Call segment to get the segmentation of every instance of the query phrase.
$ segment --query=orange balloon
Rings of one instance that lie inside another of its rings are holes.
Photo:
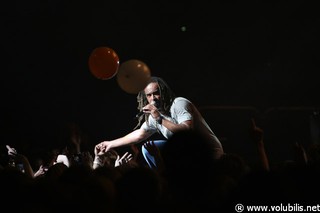
[[[98,47],[93,50],[89,58],[89,68],[91,72],[96,78],[100,79],[105,80],[109,79],[113,77],[117,74],[119,66],[119,58],[115,51],[112,49],[108,47]]]
[[[121,89],[128,93],[132,94],[136,94],[140,92],[140,91],[144,89],[151,77],[151,73],[149,68],[144,62],[134,59],[125,62],[120,65],[119,70],[117,74],[117,81]]]

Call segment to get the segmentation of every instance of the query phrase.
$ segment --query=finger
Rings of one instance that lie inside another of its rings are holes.
[[[126,158],[127,152],[123,155],[122,156],[120,159],[120,160],[124,160]]]
[[[127,152],[122,156],[125,158],[130,154]]]
[[[105,152],[109,152],[110,151],[110,147],[109,146],[105,146],[103,147]]]
[[[255,119],[253,118],[251,118],[252,127],[255,128],[256,126]]]

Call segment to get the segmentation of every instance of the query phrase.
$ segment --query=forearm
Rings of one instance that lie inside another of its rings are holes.
[[[32,178],[34,176],[34,172],[32,168],[28,159],[24,156],[20,155],[20,160],[23,165],[25,174],[30,177]]]
[[[140,129],[138,129],[128,134],[123,137],[110,141],[111,144],[112,142],[112,147],[115,148],[117,147],[129,145],[141,142],[143,140],[147,137],[147,135],[144,130]]]
[[[266,150],[265,149],[263,140],[260,140],[257,144],[258,154],[261,161],[262,168],[266,171],[269,171],[270,169],[268,157],[266,153]]]
[[[190,121],[186,121],[179,124],[177,124],[165,119],[164,117],[161,122],[161,126],[162,125],[168,129],[170,131],[174,133],[179,131],[190,130],[192,129],[192,122]]]
[[[28,163],[24,163],[25,174],[30,177],[33,178],[34,176],[34,172],[29,162]]]
[[[95,156],[92,167],[94,169],[96,169],[100,167],[104,166],[104,162],[103,157]]]

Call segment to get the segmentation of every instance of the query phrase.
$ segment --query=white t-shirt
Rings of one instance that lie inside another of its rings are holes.
[[[193,120],[194,130],[195,130],[203,134],[207,138],[213,141],[214,147],[223,153],[223,149],[221,144],[219,140],[215,135],[212,130],[209,126],[193,103],[187,99],[182,97],[176,97],[172,104],[170,109],[171,117],[166,115],[162,115],[165,119],[177,124],[181,123],[188,120]],[[141,128],[149,132],[155,133],[159,131],[161,132],[163,136],[168,139],[174,134],[162,125],[158,124],[156,120],[151,116],[148,117],[149,126],[145,121],[141,127]]]

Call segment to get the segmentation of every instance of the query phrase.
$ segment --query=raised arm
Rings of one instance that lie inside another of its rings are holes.
[[[268,171],[270,170],[269,161],[266,152],[264,144],[264,131],[260,128],[256,126],[255,121],[256,120],[252,119],[252,131],[254,143],[256,144],[259,158],[260,158],[261,165],[263,170]]]

